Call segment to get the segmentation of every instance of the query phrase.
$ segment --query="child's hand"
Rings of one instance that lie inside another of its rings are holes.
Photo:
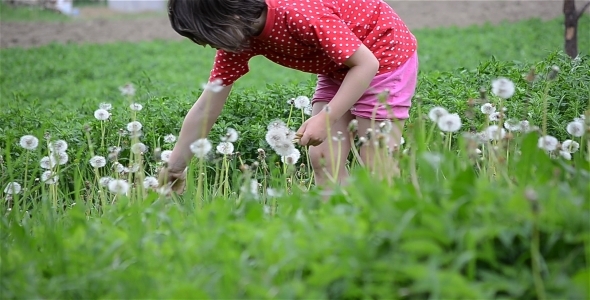
[[[176,193],[180,195],[184,192],[186,184],[185,185],[186,179],[186,174],[185,170],[181,171],[172,170],[167,167],[163,167],[159,173],[158,180],[160,188],[170,188],[170,191]]]
[[[297,132],[297,135],[301,137],[299,140],[300,145],[318,146],[325,140],[327,136],[326,129],[327,124],[326,121],[326,117],[324,113],[320,113],[306,120],[302,125]]]

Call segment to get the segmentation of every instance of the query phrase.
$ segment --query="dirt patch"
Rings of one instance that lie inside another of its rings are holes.
[[[59,43],[106,43],[118,41],[134,42],[161,39],[170,40],[181,40],[180,36],[171,29],[165,14],[145,14],[131,17],[127,14],[117,13],[102,7],[83,8],[77,20],[66,22],[0,22],[0,48],[15,47],[29,48],[43,45],[54,42]],[[444,26],[464,26],[489,22],[495,24],[504,21],[514,21],[531,18],[550,19],[561,16],[563,0],[546,0],[542,1],[520,0],[459,1],[437,0],[424,1],[414,0],[412,1],[388,1],[411,29],[426,28],[432,28]],[[578,0],[576,6],[580,8],[583,2]]]

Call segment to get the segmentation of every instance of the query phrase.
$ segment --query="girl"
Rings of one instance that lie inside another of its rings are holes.
[[[345,161],[352,147],[347,136],[340,147],[341,155],[329,152],[328,139],[328,125],[331,136],[338,131],[346,132],[350,122],[355,118],[358,125],[358,134],[365,135],[376,121],[396,120],[388,140],[390,150],[400,144],[402,124],[408,116],[416,85],[418,64],[416,39],[392,8],[382,0],[168,0],[169,16],[172,28],[181,35],[202,46],[209,45],[217,50],[209,82],[221,82],[220,89],[205,89],[185,118],[177,143],[171,155],[167,169],[159,175],[161,182],[179,181],[172,189],[178,192],[183,186],[183,171],[192,156],[189,145],[197,139],[206,137],[221,112],[234,82],[249,71],[248,62],[253,56],[261,55],[278,64],[305,72],[318,74],[318,82],[312,101],[312,115],[297,131],[300,145],[310,146],[309,153],[317,185],[325,183],[329,175],[341,182],[348,177]],[[371,142],[368,147],[362,147],[360,155],[363,161],[370,160]],[[390,109],[386,109],[378,103],[378,95],[385,92]],[[329,157],[341,157],[341,163],[335,161]],[[332,175],[334,163],[340,167]]]

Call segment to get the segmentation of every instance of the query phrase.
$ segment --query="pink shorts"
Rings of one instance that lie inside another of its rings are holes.
[[[350,111],[354,116],[370,119],[373,117],[375,107],[378,106],[375,116],[375,120],[398,119],[403,120],[409,118],[409,110],[411,106],[411,100],[414,95],[417,83],[418,61],[417,52],[402,65],[394,71],[375,76],[366,92],[361,97],[352,107]],[[319,102],[329,102],[334,96],[338,90],[342,82],[322,75],[318,75],[318,80],[315,92],[313,96],[312,103]],[[389,109],[379,103],[378,95],[387,90],[389,91],[387,101],[390,107]]]

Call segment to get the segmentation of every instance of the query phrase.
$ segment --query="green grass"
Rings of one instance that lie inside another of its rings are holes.
[[[296,128],[308,117],[287,104],[288,98],[312,94],[314,83],[310,76],[278,67],[260,58],[252,62],[252,72],[242,79],[209,137],[214,147],[207,159],[191,161],[187,174],[187,192],[181,196],[165,197],[142,183],[163,165],[154,149],[171,150],[174,144],[163,141],[165,134],[177,134],[185,114],[198,95],[208,73],[213,53],[185,42],[151,42],[132,44],[48,46],[29,50],[1,49],[0,178],[0,296],[7,299],[127,299],[131,298],[266,299],[588,299],[590,272],[590,147],[588,120],[583,126],[587,133],[579,138],[566,131],[567,125],[584,113],[590,119],[590,56],[584,55],[574,62],[553,47],[539,51],[539,45],[518,42],[535,39],[525,26],[535,24],[536,31],[556,24],[531,21],[513,25],[525,31],[508,44],[489,43],[507,36],[506,27],[488,28],[485,43],[475,29],[422,32],[421,47],[425,59],[411,116],[404,131],[405,142],[393,157],[400,165],[401,175],[393,177],[390,157],[380,156],[375,166],[377,174],[364,173],[354,155],[347,162],[355,180],[348,186],[337,186],[329,202],[322,202],[321,188],[315,187],[305,148],[299,147],[302,155],[295,165],[284,164],[265,141],[266,125],[277,117]],[[506,109],[506,119],[527,120],[541,129],[528,132],[514,131],[497,141],[475,141],[469,132],[483,132],[493,124],[479,109],[485,101]],[[68,161],[50,169],[60,176],[56,185],[42,182],[41,158],[49,155],[45,134],[68,142]],[[460,116],[462,127],[456,132],[443,132],[426,115],[436,105]],[[568,160],[560,150],[546,151],[538,147],[539,138],[546,134],[580,145]],[[488,92],[481,96],[480,88],[490,89],[491,81],[499,77],[507,77],[517,86],[514,95],[505,101]],[[139,141],[119,134],[132,119],[144,124],[141,140],[149,149],[141,155],[132,154],[131,145]],[[230,127],[241,133],[232,156],[214,153],[222,135]],[[102,177],[118,178],[134,185],[128,193],[118,194],[99,184]],[[123,148],[102,167],[93,168],[88,161],[95,155],[109,157],[109,145]],[[101,101],[113,104],[109,121],[100,122],[92,117]],[[29,133],[39,138],[39,146],[29,152],[18,145],[20,137]],[[122,97],[117,88],[130,80],[138,87],[135,97]],[[25,189],[15,196],[4,191],[9,182],[18,182]],[[463,43],[443,43],[435,36],[462,36]],[[128,107],[130,100],[143,104],[143,110],[133,113]],[[463,53],[466,44],[492,44]],[[529,82],[522,76],[534,68],[538,78]],[[561,69],[553,80],[546,79],[553,65]],[[114,160],[130,168],[127,172],[116,172]],[[265,151],[266,157],[259,157],[258,147]],[[424,50],[437,45],[439,51]]]
[[[66,21],[70,19],[69,17],[59,13],[30,6],[24,6],[14,7],[3,2],[0,2],[0,21],[4,22],[23,21],[46,21],[44,22]]]

